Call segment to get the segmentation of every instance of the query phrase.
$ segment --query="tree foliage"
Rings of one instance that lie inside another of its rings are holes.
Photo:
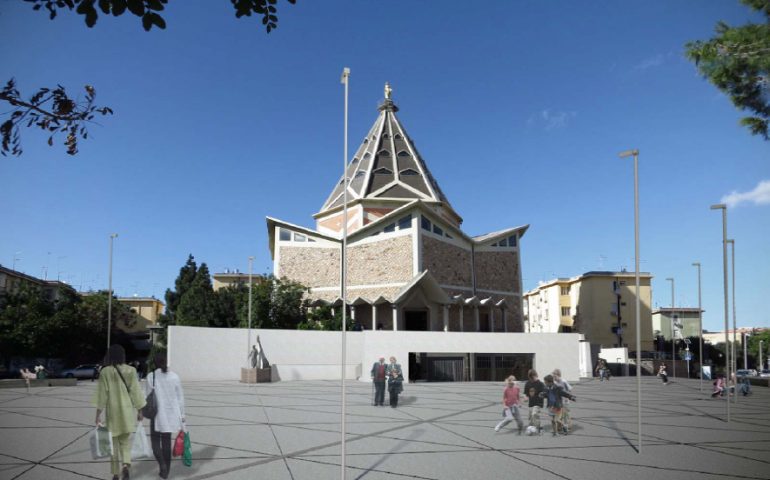
[[[63,143],[69,156],[78,153],[78,138],[88,139],[87,124],[92,122],[97,113],[103,116],[114,113],[109,107],[97,107],[94,103],[96,93],[94,88],[89,85],[84,86],[85,96],[82,100],[68,96],[63,86],[59,85],[53,89],[41,88],[28,100],[24,100],[16,87],[13,77],[0,92],[0,100],[9,103],[13,109],[9,112],[9,118],[0,125],[0,153],[4,156],[11,155],[20,156],[22,152],[19,130],[21,126],[30,127],[34,126],[49,134],[48,143],[51,147],[57,134],[67,135]]]
[[[149,31],[154,26],[160,29],[166,29],[166,22],[159,12],[163,11],[170,0],[24,0],[33,4],[33,10],[47,10],[51,20],[57,17],[59,10],[75,11],[78,15],[82,15],[87,26],[91,28],[96,24],[100,13],[117,17],[129,12],[140,19],[144,30]],[[261,22],[268,33],[277,27],[277,0],[230,0],[237,18],[255,15],[261,18]],[[295,4],[297,0],[285,0],[291,4]]]
[[[686,54],[689,59],[694,61],[700,73],[729,97],[738,109],[748,111],[752,114],[743,118],[739,122],[750,130],[752,134],[761,136],[766,140],[770,140],[770,0],[741,0],[741,2],[766,16],[767,22],[760,24],[749,24],[738,27],[732,27],[723,22],[717,24],[715,37],[707,41],[697,40],[686,44]]]

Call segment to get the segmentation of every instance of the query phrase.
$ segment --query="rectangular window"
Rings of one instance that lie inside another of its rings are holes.
[[[515,235],[508,237],[508,246],[512,247],[516,247],[517,243],[517,238]]]
[[[433,232],[438,235],[443,235],[443,231],[439,226],[434,224],[433,227]]]
[[[385,227],[383,231],[386,233],[390,232],[394,232],[396,227],[395,223],[392,223]]]
[[[429,231],[431,231],[431,222],[424,216],[422,216],[421,219],[421,227],[426,230]]]
[[[279,239],[282,241],[291,241],[291,232],[288,230],[281,228],[279,230]]]
[[[570,287],[569,286],[563,287],[565,286],[561,287],[561,295],[569,295],[570,291]]]
[[[561,315],[564,316],[569,316],[570,314],[570,307],[561,307]]]
[[[295,232],[294,237],[294,241],[299,242],[305,242],[307,241],[307,237],[305,235],[298,233]]]
[[[398,226],[399,230],[402,230],[411,228],[412,219],[411,215],[407,215],[399,220],[398,222]]]
[[[498,245],[502,247],[508,246],[507,241],[506,239],[502,239],[497,245]]]

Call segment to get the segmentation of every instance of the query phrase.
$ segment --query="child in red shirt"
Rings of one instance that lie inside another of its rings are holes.
[[[519,406],[520,390],[513,375],[510,375],[506,380],[507,385],[503,393],[503,415],[504,417],[502,421],[495,426],[495,432],[498,432],[501,428],[515,419],[518,426],[518,434],[522,434],[523,424],[519,411]]]

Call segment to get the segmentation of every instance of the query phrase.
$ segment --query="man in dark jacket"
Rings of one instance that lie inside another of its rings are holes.
[[[547,400],[547,406],[550,417],[551,415],[552,431],[552,435],[556,436],[557,432],[568,433],[563,427],[563,404],[562,397],[575,401],[576,397],[565,391],[559,386],[555,384],[554,379],[552,375],[548,375],[544,378],[545,382],[545,390],[539,394],[541,397]]]
[[[537,428],[538,434],[542,430],[540,422],[540,411],[543,406],[543,399],[540,394],[544,391],[545,387],[538,377],[538,373],[533,369],[528,370],[528,380],[525,384],[524,389],[524,394],[528,397],[529,401],[528,405],[529,409],[529,421],[528,425]]]
[[[374,400],[374,406],[383,406],[384,402],[384,398],[386,375],[387,366],[384,357],[380,357],[378,362],[375,362],[371,370],[371,376],[374,386],[375,391]]]

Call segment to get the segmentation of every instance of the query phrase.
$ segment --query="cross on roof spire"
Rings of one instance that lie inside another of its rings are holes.
[[[390,100],[391,99],[392,89],[389,84],[389,82],[386,82],[384,88],[384,95],[386,100]]]

